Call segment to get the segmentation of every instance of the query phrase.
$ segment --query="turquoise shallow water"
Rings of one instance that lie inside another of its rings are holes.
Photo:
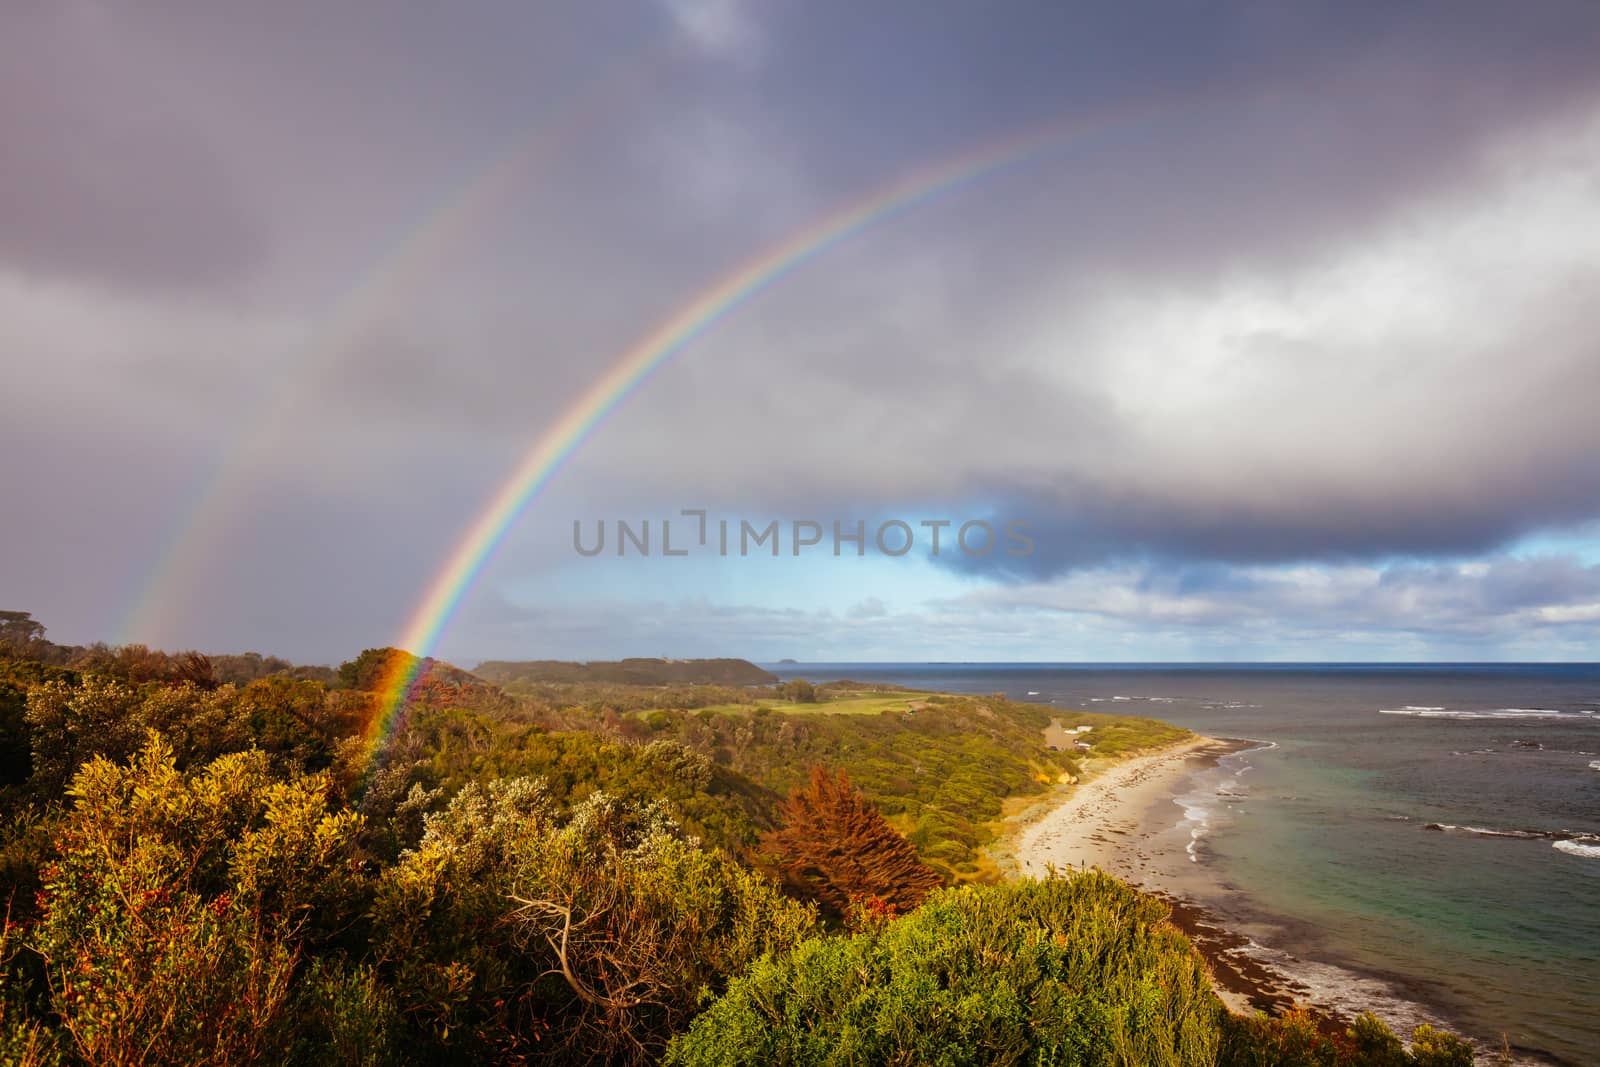
[[[1217,736],[1253,738],[1265,743],[1194,780],[1173,811],[1174,825],[1191,827],[1196,861],[1232,891],[1211,902],[1270,948],[1291,953],[1320,978],[1322,991],[1359,974],[1495,1045],[1504,1033],[1519,1052],[1564,1063],[1600,1065],[1600,665],[1228,666],[805,664],[776,668],[785,677],[847,677],[963,692],[996,692],[1060,707],[1144,714]]]

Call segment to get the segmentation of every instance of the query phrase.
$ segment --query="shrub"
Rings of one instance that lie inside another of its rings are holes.
[[[186,777],[178,771],[172,749],[154,734],[126,768],[97,757],[78,771],[68,792],[73,802],[62,826],[58,860],[44,870],[40,920],[31,932],[31,946],[45,962],[51,1003],[79,1056],[92,1063],[232,1063],[265,1058],[283,1047],[290,1022],[285,1013],[293,973],[312,914],[327,922],[358,899],[351,846],[360,817],[328,811],[325,779],[272,780],[260,751],[227,756]]]
[[[404,1027],[392,995],[371,966],[349,966],[338,961],[321,959],[313,961],[298,981],[290,1013],[296,1019],[298,1038],[289,1056],[290,1061],[309,1065],[334,1064],[366,1067],[403,1061],[401,1044]]]
[[[1230,1016],[1224,1020],[1222,1048],[1219,1063],[1224,1067],[1470,1067],[1474,1060],[1473,1048],[1463,1039],[1424,1024],[1414,1031],[1410,1050],[1376,1015],[1361,1013],[1349,1028],[1341,1032],[1328,1020],[1300,1007],[1273,1018],[1265,1015]]]
[[[1413,1032],[1410,1053],[1410,1062],[1418,1067],[1470,1067],[1474,1060],[1474,1054],[1471,1045],[1456,1035],[1438,1030],[1427,1024],[1422,1024]]]
[[[684,839],[659,806],[628,804],[601,792],[587,798],[563,821],[541,785],[522,779],[465,788],[444,812],[429,816],[423,842],[387,876],[375,913],[378,929],[390,934],[380,953],[404,1011],[421,1022],[442,1058],[467,1054],[560,1062],[651,1063],[674,1032],[688,1025],[704,989],[715,989],[763,953],[790,948],[811,931],[812,911],[783,897],[773,885],[727,858]]]
[[[1165,906],[1096,871],[1045,881],[940,890],[915,912],[848,937],[810,940],[781,956],[760,960],[703,1013],[668,1050],[667,1063],[689,1065],[868,1063],[1201,1065],[1215,1062],[1223,1007],[1211,991],[1201,960],[1184,937],[1165,922]]]

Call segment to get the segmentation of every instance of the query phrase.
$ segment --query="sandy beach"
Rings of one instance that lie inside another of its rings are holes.
[[[1403,1034],[1422,1021],[1450,1026],[1386,981],[1304,959],[1282,950],[1265,950],[1256,937],[1285,941],[1283,929],[1239,920],[1237,899],[1227,906],[1232,919],[1224,920],[1217,910],[1235,890],[1218,879],[1193,853],[1195,839],[1202,833],[1185,815],[1195,777],[1231,754],[1256,747],[1262,743],[1198,736],[1158,752],[1117,761],[1095,761],[1086,767],[1083,780],[1060,794],[1058,803],[1029,821],[1011,838],[1017,874],[1041,878],[1054,870],[1097,867],[1165,901],[1172,910],[1171,921],[1189,937],[1205,960],[1220,998],[1235,1012],[1274,1014],[1297,1003],[1315,1005],[1333,1027],[1342,1029],[1358,1010],[1375,1009]],[[1537,1064],[1554,1061],[1514,1056],[1511,1064]]]
[[[1220,996],[1234,1011],[1278,1010],[1304,997],[1306,989],[1245,951],[1249,939],[1227,928],[1194,899],[1192,880],[1205,877],[1198,871],[1190,875],[1184,849],[1188,837],[1176,831],[1181,814],[1172,802],[1191,774],[1252,743],[1198,736],[1158,752],[1086,767],[1084,779],[1065,794],[1060,803],[1021,830],[1015,837],[1014,856],[1019,874],[1038,877],[1072,868],[1100,868],[1166,900],[1173,909],[1172,921],[1190,937],[1207,961]]]
[[[1020,873],[1040,878],[1052,868],[1095,867],[1129,877],[1130,839],[1138,834],[1151,805],[1172,797],[1175,785],[1194,768],[1194,761],[1213,760],[1240,747],[1237,743],[1199,736],[1156,753],[1086,768],[1083,781],[1072,787],[1060,804],[1021,832],[1016,840],[1015,854]]]

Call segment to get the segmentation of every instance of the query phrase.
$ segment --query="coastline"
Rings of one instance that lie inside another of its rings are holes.
[[[1250,940],[1225,928],[1208,910],[1187,898],[1171,877],[1153,878],[1133,846],[1150,836],[1146,818],[1154,807],[1174,801],[1179,786],[1196,771],[1217,764],[1224,756],[1252,747],[1253,742],[1198,735],[1166,748],[1121,760],[1086,766],[1084,777],[1055,805],[1014,834],[1013,858],[1017,875],[1042,878],[1052,870],[1100,868],[1164,900],[1172,910],[1172,922],[1192,940],[1207,962],[1220,998],[1234,1012],[1277,1011],[1294,1004],[1297,992],[1284,976],[1241,952]]]
[[[1052,866],[1057,869],[1098,867],[1118,875],[1127,851],[1114,838],[1135,835],[1150,804],[1173,797],[1175,784],[1195,768],[1190,761],[1211,763],[1249,743],[1196,736],[1156,751],[1114,761],[1095,760],[1085,765],[1083,778],[1053,808],[1021,830],[1016,837],[1015,858],[1020,874],[1042,878]]]
[[[1052,870],[1098,868],[1163,901],[1171,910],[1170,922],[1188,936],[1205,961],[1218,997],[1236,1014],[1277,1013],[1296,1005],[1310,1006],[1340,1031],[1362,1010],[1373,1010],[1403,1037],[1422,1021],[1460,1030],[1449,1019],[1426,1007],[1404,981],[1309,959],[1261,944],[1253,934],[1281,944],[1285,928],[1276,920],[1263,918],[1207,865],[1202,840],[1208,823],[1187,805],[1206,772],[1222,767],[1226,758],[1276,746],[1269,742],[1196,736],[1166,748],[1125,759],[1091,763],[1078,785],[1014,817],[1020,825],[1010,836],[1012,875],[1043,878]],[[1478,1051],[1497,1058],[1483,1061],[1530,1067],[1567,1062],[1526,1048],[1506,1053],[1479,1038]]]

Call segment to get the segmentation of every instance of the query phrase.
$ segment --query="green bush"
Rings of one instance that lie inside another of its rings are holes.
[[[1458,1037],[1424,1024],[1414,1031],[1410,1050],[1378,1017],[1365,1012],[1346,1030],[1301,1008],[1276,1016],[1230,1016],[1224,1020],[1220,1064],[1224,1067],[1470,1067],[1475,1060],[1471,1045]]]
[[[423,842],[387,873],[373,914],[383,938],[376,951],[404,1012],[417,1023],[434,1058],[651,1063],[673,1033],[687,1026],[705,989],[715,989],[764,953],[791,948],[814,928],[814,912],[780,895],[775,886],[724,856],[684,840],[659,805],[626,804],[601,792],[588,797],[563,819],[543,786],[524,779],[467,787],[440,813],[429,817]]]
[[[329,810],[325,779],[274,780],[260,751],[224,757],[191,776],[178,771],[171,748],[154,736],[125,768],[98,757],[79,770],[68,793],[74,802],[62,826],[57,859],[42,873],[41,918],[29,932],[29,946],[45,963],[51,1007],[81,1059],[94,1063],[230,1063],[280,1057],[292,1022],[286,1012],[295,965],[313,928],[361,905],[351,847],[361,817]]]
[[[896,1063],[979,1064],[1068,1063],[1187,1067],[1215,1062],[1225,1010],[1210,989],[1202,962],[1186,939],[1166,922],[1166,907],[1097,871],[1048,880],[938,891],[911,914],[845,938],[810,940],[786,954],[760,960],[703,1013],[668,1050],[667,1063],[687,1065]]]
[[[770,791],[769,805],[801,784],[809,767],[822,764],[842,771],[917,845],[921,859],[951,877],[972,872],[1008,797],[1035,795],[1053,787],[1060,773],[1077,769],[1070,755],[1046,748],[1043,731],[1052,718],[1052,709],[995,698],[953,697],[927,700],[922,707],[871,714],[820,715],[774,711],[655,711],[636,721],[656,737],[670,737],[695,750],[712,755],[731,772]],[[1175,726],[1111,716],[1086,716],[1084,720],[1119,729],[1105,737],[1119,753],[1136,746],[1168,743],[1187,734]]]
[[[844,768],[925,858],[960,876],[974,876],[1004,798],[1044,791],[1074,760],[1042,745],[1052,710],[990,697],[937,697],[881,714],[811,715],[732,706],[738,691],[581,685],[560,690],[590,701],[545,719],[447,664],[432,664],[375,765],[366,742],[374,695],[244,663],[237,685],[146,649],[97,649],[71,661],[83,669],[0,661],[0,1057],[0,1063],[272,1063],[649,1062],[666,1053],[677,1063],[1186,1063],[1249,1067],[1462,1067],[1473,1055],[1461,1039],[1421,1026],[1407,1048],[1376,1018],[1361,1017],[1347,1030],[1305,1013],[1240,1019],[1222,1012],[1188,943],[1165,922],[1165,907],[1099,874],[984,889],[946,890],[899,919],[874,898],[851,910],[849,937],[818,937],[813,913],[737,862],[774,823],[780,797],[817,761]],[[1183,732],[1146,720],[1081,715],[1100,756],[1167,742]]]

